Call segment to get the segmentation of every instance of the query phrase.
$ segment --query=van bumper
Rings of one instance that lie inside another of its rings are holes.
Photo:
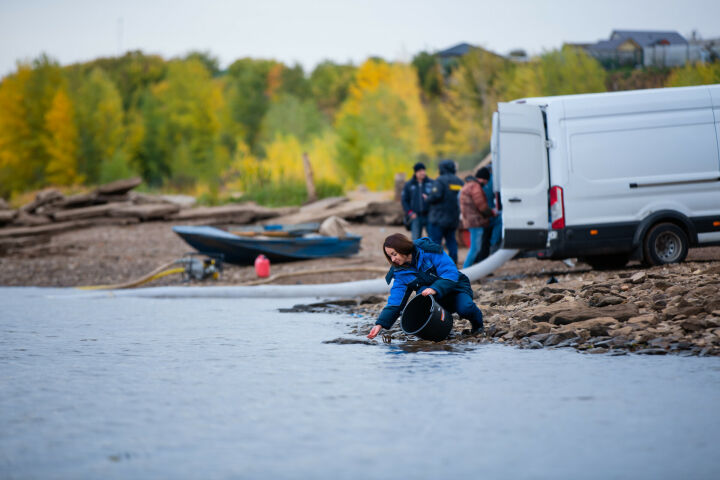
[[[584,225],[567,227],[560,230],[551,230],[548,234],[546,248],[541,257],[552,259],[562,259],[572,257],[581,257],[593,255],[631,253],[635,250],[633,241],[639,222],[603,225],[602,227]]]

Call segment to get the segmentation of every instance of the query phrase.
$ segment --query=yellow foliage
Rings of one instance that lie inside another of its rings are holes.
[[[263,165],[267,172],[270,180],[275,183],[280,183],[281,181],[304,180],[304,170],[302,160],[303,148],[294,136],[287,136],[277,135],[271,143],[267,146],[265,159]]]
[[[683,67],[678,68],[673,70],[667,81],[667,86],[671,87],[680,86],[706,85],[720,83],[720,60],[712,63],[701,63],[687,64]]]
[[[250,151],[249,147],[242,140],[238,140],[234,156],[229,167],[223,174],[224,183],[228,189],[234,190],[247,191],[250,187],[264,183],[265,179],[261,163]]]
[[[28,147],[31,143],[32,131],[27,119],[28,114],[24,94],[26,86],[30,80],[32,72],[28,66],[21,65],[16,73],[5,78],[0,85],[0,196],[21,190],[33,181],[33,157],[32,150]]]
[[[48,156],[48,161],[45,167],[46,180],[51,183],[59,185],[70,185],[82,181],[77,172],[78,133],[74,123],[74,111],[67,93],[62,88],[57,91],[54,97],[50,108],[45,115],[45,126],[47,133],[45,140],[45,146]]]
[[[385,150],[381,148],[377,148],[372,150],[365,158],[362,167],[361,175],[363,184],[369,189],[375,191],[392,189],[394,186],[394,178],[396,173],[406,173],[412,169],[406,157],[400,156],[395,152]]]
[[[400,63],[389,63],[378,60],[368,60],[358,68],[347,98],[337,115],[335,126],[339,136],[338,160],[345,173],[345,187],[352,187],[355,182],[366,184],[370,189],[374,185],[392,185],[392,175],[386,179],[379,178],[400,163],[407,168],[419,154],[429,154],[433,151],[427,116],[420,99],[421,95],[416,72],[412,66]]]
[[[340,185],[345,185],[348,181],[342,174],[335,160],[336,154],[336,135],[328,130],[323,136],[315,137],[307,143],[305,150],[308,154],[313,171],[315,182],[324,181]]]
[[[432,144],[426,115],[420,99],[420,91],[416,71],[412,66],[401,63],[389,63],[377,60],[368,60],[358,68],[353,84],[350,86],[348,98],[343,105],[338,116],[338,121],[349,115],[362,115],[363,103],[371,94],[384,87],[395,97],[400,99],[405,109],[405,114],[411,121],[406,125],[399,125],[394,133],[410,145],[414,153],[430,153]],[[388,116],[393,113],[387,112]]]

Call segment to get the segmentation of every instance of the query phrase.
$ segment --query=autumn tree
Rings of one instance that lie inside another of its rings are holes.
[[[73,108],[70,100],[64,88],[59,88],[55,95],[50,108],[45,115],[45,126],[46,134],[44,138],[48,158],[45,168],[45,178],[47,182],[57,185],[70,185],[79,183],[82,179],[77,170],[77,156],[78,152],[77,143],[77,129],[75,125]]]
[[[480,48],[475,48],[459,59],[457,67],[450,77],[446,91],[446,102],[441,106],[449,127],[445,134],[441,148],[444,154],[455,155],[472,154],[485,149],[490,139],[492,114],[495,110],[497,102],[504,98],[507,81],[514,67],[512,63],[502,57]]]
[[[720,83],[720,61],[716,61],[712,63],[689,63],[682,67],[673,70],[667,81],[666,86],[670,87],[681,86],[704,85]]]
[[[367,60],[357,71],[347,99],[338,113],[335,126],[338,136],[338,163],[347,175],[348,185],[357,182],[372,183],[380,188],[392,185],[392,175],[386,176],[384,171],[379,172],[364,168],[363,163],[371,158],[380,163],[384,162],[389,170],[406,171],[419,154],[428,154],[431,149],[430,135],[428,131],[426,115],[421,104],[417,76],[413,68],[406,64],[385,62],[378,60]]]
[[[35,161],[31,147],[34,135],[28,119],[28,107],[25,98],[26,87],[33,73],[29,65],[19,65],[17,72],[4,78],[0,84],[0,196],[4,197],[29,187],[35,181]]]

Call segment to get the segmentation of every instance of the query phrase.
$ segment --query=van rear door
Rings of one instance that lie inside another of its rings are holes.
[[[548,205],[549,180],[546,131],[541,108],[537,105],[510,103],[498,103],[498,124],[499,134],[497,145],[498,176],[503,209],[504,248],[532,249],[541,249],[546,247],[548,227]]]

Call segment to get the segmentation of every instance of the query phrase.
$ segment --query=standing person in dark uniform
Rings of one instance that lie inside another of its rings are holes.
[[[426,237],[413,242],[401,234],[393,234],[386,238],[383,245],[383,252],[391,267],[386,277],[387,283],[393,282],[387,304],[380,314],[367,338],[373,339],[384,328],[389,329],[400,315],[413,291],[425,296],[434,295],[439,304],[450,312],[457,312],[460,316],[469,320],[472,328],[462,333],[474,335],[484,332],[483,314],[474,302],[472,289],[468,277],[461,273],[441,247]]]
[[[412,239],[416,240],[422,236],[423,228],[428,229],[428,206],[426,199],[431,192],[433,180],[427,177],[425,164],[419,162],[414,165],[414,174],[411,180],[405,183],[401,197],[403,209],[406,216],[410,219]]]
[[[457,264],[458,256],[458,246],[456,238],[456,231],[459,224],[460,211],[458,197],[464,183],[460,178],[455,175],[456,169],[453,160],[442,160],[438,166],[440,175],[435,181],[427,200],[430,205],[428,219],[428,233],[433,242],[441,245],[444,237],[445,245],[452,260]]]

